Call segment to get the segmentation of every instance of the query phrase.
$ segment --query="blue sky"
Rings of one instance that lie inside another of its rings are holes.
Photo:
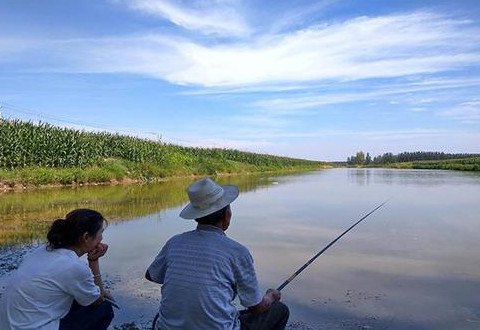
[[[176,1],[132,0],[88,1],[53,0],[1,0],[0,8],[0,111],[3,117],[47,121],[58,125],[119,132],[183,145],[236,148],[242,150],[321,160],[344,160],[360,149],[374,156],[386,152],[419,151],[480,152],[480,1],[383,1],[329,0],[325,1],[279,0],[249,1],[227,0]]]

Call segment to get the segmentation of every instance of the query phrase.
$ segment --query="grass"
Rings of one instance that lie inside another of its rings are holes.
[[[85,184],[118,182],[129,180],[144,182],[157,182],[170,177],[181,177],[207,175],[238,174],[242,174],[264,172],[270,171],[275,172],[285,172],[317,169],[323,167],[320,165],[298,166],[257,166],[231,161],[221,161],[213,159],[206,159],[189,166],[184,164],[179,165],[176,169],[168,168],[152,163],[139,163],[127,161],[119,159],[107,159],[94,165],[83,168],[76,167],[68,168],[61,168],[39,167],[32,166],[15,169],[0,169],[0,183],[7,187],[13,187],[17,185],[31,185],[35,186],[50,185],[81,185]]]
[[[473,157],[469,158],[460,159],[440,160],[420,161],[386,164],[382,165],[382,167],[394,168],[403,169],[434,169],[449,170],[472,171],[480,171],[480,157]]]
[[[316,169],[326,167],[326,163],[314,161],[247,152],[231,149],[186,147],[105,132],[95,133],[53,126],[49,124],[0,119],[0,183],[7,187],[31,185],[35,186],[48,185],[71,185],[114,182],[112,181],[133,181],[153,182],[172,177],[264,172],[269,171],[292,171]]]

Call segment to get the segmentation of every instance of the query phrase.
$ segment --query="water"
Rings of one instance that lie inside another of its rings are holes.
[[[229,177],[222,181],[241,185],[241,196],[232,204],[233,218],[227,234],[248,247],[254,256],[258,276],[262,289],[278,286],[306,261],[357,220],[386,199],[390,201],[335,244],[282,291],[283,300],[291,309],[291,329],[480,329],[480,323],[480,196],[480,175],[460,172],[418,170],[334,169],[298,175],[273,177]],[[186,200],[185,188],[190,181],[179,181],[174,183],[140,186],[110,187],[94,187],[74,189],[58,189],[0,195],[0,242],[4,247],[34,242],[43,236],[48,222],[76,207],[85,206],[98,209],[111,219],[104,236],[110,248],[100,267],[121,307],[114,321],[116,325],[131,322],[145,326],[154,315],[159,301],[159,286],[143,279],[146,268],[170,236],[194,228],[195,223],[177,217]],[[12,272],[0,278],[4,282]]]

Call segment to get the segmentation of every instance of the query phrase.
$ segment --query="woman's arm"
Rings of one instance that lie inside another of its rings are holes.
[[[87,257],[89,268],[91,269],[94,279],[94,283],[99,287],[101,296],[93,304],[102,303],[104,296],[111,298],[109,293],[105,290],[103,282],[101,275],[99,263],[99,258],[105,254],[108,249],[108,244],[99,243],[99,245],[93,250],[88,253]]]

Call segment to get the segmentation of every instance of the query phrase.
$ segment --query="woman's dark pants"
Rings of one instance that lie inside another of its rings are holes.
[[[114,315],[111,303],[107,301],[104,301],[98,305],[81,306],[75,300],[68,314],[60,320],[59,330],[106,330],[111,322]]]

